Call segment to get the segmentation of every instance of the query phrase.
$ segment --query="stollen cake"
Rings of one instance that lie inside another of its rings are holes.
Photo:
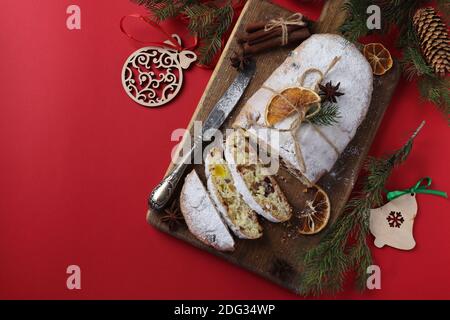
[[[292,209],[276,181],[268,172],[265,167],[260,163],[256,157],[256,152],[250,144],[249,138],[242,129],[237,129],[226,138],[224,154],[237,189],[249,206],[256,212],[271,222],[283,222],[289,220],[292,215]]]
[[[248,239],[255,239],[262,236],[262,228],[258,222],[256,214],[243,199],[241,195],[236,189],[233,178],[227,165],[223,157],[223,150],[217,147],[213,147],[208,152],[205,161],[205,168],[207,180],[207,188],[218,210],[229,227],[239,238]]]
[[[290,171],[298,176],[305,177],[309,182],[314,183],[325,173],[331,170],[338,157],[343,151],[354,136],[357,129],[365,117],[371,100],[373,85],[373,77],[371,68],[368,62],[355,46],[339,35],[327,34],[317,34],[312,36],[295,49],[245,104],[234,123],[234,127],[244,128],[257,139],[260,144],[270,149],[275,154],[279,155],[282,161]],[[295,132],[284,131],[295,121],[295,115],[290,116],[271,127],[266,126],[265,113],[266,107],[273,97],[287,88],[294,87],[303,87],[317,90],[318,82],[324,84],[330,81],[334,84],[340,83],[340,89],[345,95],[339,97],[337,104],[341,116],[336,124],[331,126],[320,126],[304,121]],[[272,143],[265,140],[275,129],[279,134],[279,143]],[[296,145],[300,148],[303,161],[299,161]]]
[[[186,177],[180,196],[180,208],[190,232],[201,241],[210,246],[222,251],[230,251],[234,250],[234,240],[211,199],[196,172],[193,169]]]

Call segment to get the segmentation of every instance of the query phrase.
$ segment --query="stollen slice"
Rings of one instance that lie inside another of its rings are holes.
[[[208,152],[205,161],[205,169],[207,180],[207,188],[218,210],[229,227],[239,238],[248,239],[255,239],[262,236],[262,228],[257,219],[257,215],[244,200],[236,188],[230,170],[223,157],[223,150],[218,147],[213,147]]]
[[[198,239],[204,243],[221,251],[230,251],[234,250],[235,242],[227,227],[221,217],[203,184],[194,169],[186,176],[180,195],[180,208],[190,232]]]
[[[256,151],[250,144],[250,140],[245,131],[241,129],[237,129],[227,137],[225,145],[225,158],[228,164],[237,189],[249,206],[256,212],[271,222],[283,222],[289,220],[292,215],[292,209],[276,181],[271,174],[269,174],[267,169],[258,159]]]

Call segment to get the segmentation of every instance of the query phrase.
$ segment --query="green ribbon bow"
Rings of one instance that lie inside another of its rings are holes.
[[[447,193],[442,191],[426,189],[432,184],[432,179],[429,177],[425,177],[418,181],[416,185],[409,189],[396,191],[392,191],[387,193],[387,199],[390,201],[394,200],[394,199],[406,194],[415,194],[419,193],[426,194],[430,194],[440,196],[446,198],[447,198]],[[426,179],[427,183],[426,184],[422,184]]]

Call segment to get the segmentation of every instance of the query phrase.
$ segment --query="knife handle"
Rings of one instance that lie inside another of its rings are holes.
[[[153,190],[150,196],[149,200],[149,204],[152,209],[160,210],[164,208],[172,197],[173,194],[178,184],[186,169],[191,163],[192,155],[196,153],[201,145],[201,139],[197,138],[194,142],[193,146],[177,165],[173,169]]]

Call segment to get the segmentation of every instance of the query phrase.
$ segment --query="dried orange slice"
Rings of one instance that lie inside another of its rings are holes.
[[[382,75],[392,68],[393,64],[393,60],[389,51],[380,43],[371,43],[364,46],[363,53],[366,58],[371,66],[374,74],[377,75]]]
[[[272,126],[281,121],[287,117],[294,112],[293,105],[300,111],[302,109],[306,112],[311,106],[316,105],[320,103],[321,99],[319,95],[314,91],[310,89],[298,87],[292,87],[284,90],[279,94],[274,96],[269,103],[266,108],[265,114],[266,124]]]
[[[312,186],[314,187],[308,188],[307,192],[312,194],[311,199],[306,201],[303,210],[300,212],[298,217],[300,221],[299,228],[299,234],[311,235],[319,232],[324,229],[327,224],[329,220],[331,208],[330,202],[327,193],[320,188],[316,185]]]

